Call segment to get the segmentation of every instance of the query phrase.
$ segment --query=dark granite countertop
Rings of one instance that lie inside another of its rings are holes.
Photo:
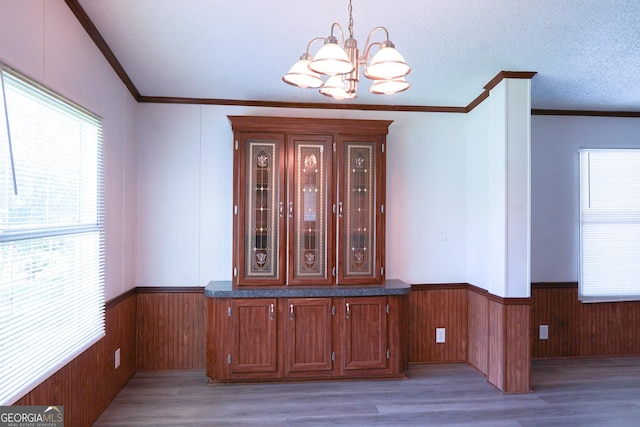
[[[382,284],[372,285],[339,285],[327,287],[290,286],[282,287],[248,287],[232,288],[232,281],[211,281],[205,288],[205,296],[211,298],[252,298],[323,297],[379,296],[390,295],[404,295],[410,292],[410,285],[397,279],[389,279]]]

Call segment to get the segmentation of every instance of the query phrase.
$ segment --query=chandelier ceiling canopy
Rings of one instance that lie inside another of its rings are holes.
[[[404,77],[412,70],[390,40],[386,27],[379,26],[371,30],[367,38],[362,56],[360,56],[356,41],[353,37],[352,5],[350,0],[348,9],[349,13],[348,38],[344,41],[344,34],[341,26],[334,22],[331,27],[331,33],[327,38],[317,37],[311,40],[307,45],[306,51],[282,78],[284,82],[300,88],[319,88],[319,93],[339,100],[356,98],[359,79],[359,66],[364,66],[363,75],[373,81],[369,89],[370,93],[390,95],[406,90],[411,86]],[[324,41],[324,45],[320,48],[313,58],[310,53],[310,48],[313,43],[320,40]],[[386,39],[382,42],[371,42],[372,36],[380,31],[384,32]],[[338,28],[342,42],[342,47],[338,42],[334,32]],[[373,47],[380,49],[369,59]],[[323,76],[328,77],[324,81]]]

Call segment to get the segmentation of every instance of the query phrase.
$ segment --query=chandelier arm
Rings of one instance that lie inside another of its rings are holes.
[[[326,39],[323,37],[316,37],[314,38],[308,42],[305,54],[306,58],[310,56],[310,48],[313,43],[320,40],[324,41]]]
[[[368,61],[369,54],[371,49],[372,48],[376,46],[381,46],[384,44],[381,42],[374,42],[370,44],[369,45],[367,40],[367,45],[365,45],[365,48],[362,55],[359,59],[359,61],[362,65],[366,65]]]
[[[341,40],[341,46],[344,46],[345,41],[344,34],[343,30],[339,23],[335,22],[334,22],[331,27],[331,36],[333,36],[334,30],[336,27],[340,30]]]
[[[366,41],[365,46],[362,57],[366,60],[368,58],[369,52],[372,47],[376,45],[383,45],[383,42],[375,42],[370,44],[371,39],[375,32],[379,30],[383,30],[385,33],[386,37],[385,42],[389,42],[389,35],[388,31],[385,27],[381,26],[378,26],[371,30],[368,35]]]

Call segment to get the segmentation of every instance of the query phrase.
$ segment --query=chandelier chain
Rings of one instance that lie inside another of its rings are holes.
[[[349,33],[350,38],[353,38],[353,27],[352,8],[352,2],[353,1],[349,0],[349,4],[348,8],[349,14],[349,23],[348,27]]]

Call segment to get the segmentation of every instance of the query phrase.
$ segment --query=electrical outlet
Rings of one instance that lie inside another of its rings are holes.
[[[120,364],[120,348],[119,348],[115,350],[115,369],[119,368]]]
[[[548,325],[539,325],[539,339],[542,340],[548,340]]]
[[[445,328],[436,328],[436,343],[445,343],[446,332]]]

